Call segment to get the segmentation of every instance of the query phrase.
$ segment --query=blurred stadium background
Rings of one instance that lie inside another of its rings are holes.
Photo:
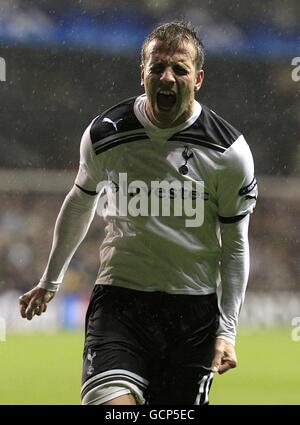
[[[76,173],[81,134],[92,118],[104,109],[125,98],[141,93],[139,82],[139,49],[145,35],[158,23],[176,19],[188,20],[198,27],[207,51],[205,84],[198,98],[242,131],[251,147],[255,160],[260,196],[251,225],[251,273],[246,300],[242,313],[238,348],[240,367],[226,376],[217,379],[212,391],[212,402],[218,404],[298,404],[300,400],[300,341],[293,340],[292,319],[300,316],[300,272],[299,249],[300,191],[300,83],[292,80],[292,59],[300,55],[300,3],[295,0],[275,0],[243,2],[228,0],[134,0],[130,1],[56,0],[0,0],[0,55],[6,62],[6,81],[0,82],[0,195],[0,404],[66,404],[79,402],[83,318],[98,266],[98,246],[103,236],[102,220],[97,216],[87,237],[74,257],[61,290],[45,316],[31,322],[22,321],[18,316],[18,296],[32,287],[42,274],[49,253],[54,223],[65,194],[71,186]]]

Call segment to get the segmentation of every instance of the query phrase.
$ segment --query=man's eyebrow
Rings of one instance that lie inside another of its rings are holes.
[[[154,60],[150,62],[150,66],[161,65],[165,65],[166,63],[170,63],[172,65],[178,65],[188,67],[190,67],[188,61],[183,60],[185,59],[181,59],[174,61],[169,61],[159,60],[155,60],[155,58],[152,59]]]
[[[188,67],[189,67],[189,63],[184,61],[178,61],[173,63],[176,65],[182,65]]]
[[[173,61],[172,66],[177,66],[181,67],[185,69],[192,69],[192,66],[187,62],[181,61],[177,61],[179,62],[174,62]]]

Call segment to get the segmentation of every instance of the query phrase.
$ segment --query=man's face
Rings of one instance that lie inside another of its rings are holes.
[[[195,91],[199,90],[202,84],[204,76],[203,70],[197,71],[195,65],[195,58],[196,54],[194,45],[190,42],[184,42],[175,49],[170,50],[160,40],[152,40],[147,47],[145,61],[141,66],[141,83],[145,88],[145,92],[147,96],[146,109],[147,114],[152,123],[161,128],[173,127],[182,123],[193,114]]]

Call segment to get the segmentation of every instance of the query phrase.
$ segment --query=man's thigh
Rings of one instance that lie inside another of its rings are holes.
[[[208,403],[209,392],[212,384],[213,374],[209,368],[198,367],[196,366],[172,368],[169,366],[162,366],[161,372],[150,377],[150,382],[145,394],[146,403],[153,405],[204,405]]]
[[[132,394],[138,404],[144,404],[144,393],[148,385],[148,380],[144,377],[146,372],[143,359],[136,354],[133,354],[129,345],[127,349],[123,349],[118,345],[111,344],[107,347],[100,345],[93,347],[86,347],[84,352],[82,382],[81,397],[84,404],[102,404],[115,398],[128,394]]]
[[[207,296],[199,296],[180,299],[180,306],[173,305],[174,318],[169,314],[168,322],[172,323],[166,336],[167,342],[164,359],[152,372],[149,378],[150,383],[146,395],[149,404],[171,404],[178,405],[182,404],[191,405],[198,404],[202,405],[208,403],[208,397],[212,382],[213,376],[211,372],[211,366],[214,354],[216,332],[219,322],[219,313],[216,296],[211,295]]]
[[[130,393],[134,395],[138,403],[143,403],[143,394],[148,384],[148,370],[147,366],[149,362],[148,335],[138,319],[145,314],[140,310],[140,303],[134,299],[134,293],[120,288],[113,288],[96,285],[92,295],[86,318],[86,333],[83,359],[82,382],[82,388],[81,395],[83,400],[90,399],[89,394],[97,394],[98,399],[103,402],[118,396]]]

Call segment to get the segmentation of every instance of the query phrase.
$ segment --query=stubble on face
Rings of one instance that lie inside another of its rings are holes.
[[[195,58],[196,53],[194,45],[189,42],[182,43],[175,48],[172,46],[167,46],[162,42],[158,40],[153,40],[147,47],[147,53],[144,64],[142,64],[142,83],[145,87],[145,91],[147,96],[146,107],[147,114],[152,123],[158,127],[163,128],[173,127],[179,125],[184,122],[192,115],[194,108],[195,91],[199,90],[201,86],[203,78],[203,71],[196,71]]]

